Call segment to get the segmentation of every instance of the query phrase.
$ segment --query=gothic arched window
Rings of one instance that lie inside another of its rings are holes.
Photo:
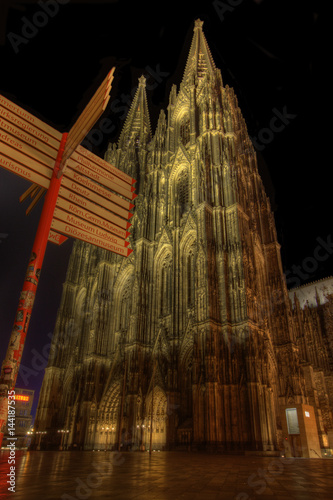
[[[170,310],[171,296],[171,256],[169,255],[164,261],[162,265],[161,274],[161,279],[160,302],[160,309],[161,315],[169,314]]]
[[[131,298],[131,291],[130,286],[127,286],[124,291],[121,301],[120,306],[120,314],[119,319],[120,329],[126,329],[128,324],[130,314]]]
[[[179,129],[181,142],[185,145],[189,142],[190,138],[190,124],[189,117],[186,115],[184,115],[181,120]]]
[[[192,257],[193,256],[189,255],[187,257],[187,278],[188,298],[188,306],[191,306],[192,304],[193,291],[192,284]]]
[[[180,173],[177,180],[177,190],[176,188],[177,195],[177,199],[180,210],[180,216],[188,209],[189,205],[189,178],[188,171],[185,167]]]
[[[116,331],[123,331],[127,329],[129,322],[130,317],[132,310],[132,294],[133,280],[133,276],[130,276],[126,281],[121,290],[119,296],[118,294],[115,310],[115,321]]]
[[[195,293],[195,277],[194,260],[194,256],[192,252],[192,250],[187,256],[187,260],[186,264],[187,268],[187,303],[188,307],[192,307],[194,305]]]

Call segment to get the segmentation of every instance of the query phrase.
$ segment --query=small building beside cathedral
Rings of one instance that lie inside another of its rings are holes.
[[[2,447],[5,448],[9,446],[9,443],[15,441],[15,445],[16,449],[24,449],[29,447],[31,443],[31,430],[33,421],[32,408],[34,397],[34,390],[32,390],[15,387],[15,394],[14,398],[15,404],[15,416],[13,420],[14,424],[11,428],[7,426],[3,441]]]
[[[151,128],[144,76],[139,79],[138,87],[117,144],[109,144],[105,159],[137,180],[137,195],[129,240],[133,253],[126,258],[79,241],[74,243],[53,336],[51,352],[40,395],[35,424],[35,431],[46,431],[44,447],[56,450],[60,445],[59,429],[68,429],[68,447],[87,450],[148,450],[173,450],[182,449],[264,453],[316,457],[332,448],[333,368],[333,297],[331,288],[313,304],[300,302],[299,294],[288,292],[283,272],[273,213],[257,165],[257,158],[233,89],[223,85],[221,73],[216,67],[204,35],[201,21],[197,20],[180,88],[172,87],[167,110],[161,110],[155,132]]]

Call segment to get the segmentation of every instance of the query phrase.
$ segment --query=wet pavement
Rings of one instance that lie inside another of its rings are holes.
[[[90,499],[183,500],[247,500],[255,498],[277,500],[315,500],[332,498],[333,484],[333,459],[293,459],[246,456],[231,456],[200,453],[170,452],[141,453],[137,452],[120,453],[114,452],[30,452],[17,450],[15,456],[15,493],[8,491],[6,481],[10,479],[9,451],[0,451],[0,499],[25,500],[45,499],[50,500],[86,500]]]

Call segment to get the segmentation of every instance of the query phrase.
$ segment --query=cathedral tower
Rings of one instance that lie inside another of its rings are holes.
[[[105,159],[137,180],[137,198],[130,242],[134,252],[127,259],[78,241],[74,243],[53,339],[53,347],[41,391],[35,428],[48,431],[48,446],[58,445],[57,429],[68,429],[68,443],[87,449],[145,448],[172,449],[190,445],[198,449],[273,451],[282,448],[281,408],[289,404],[303,404],[308,402],[289,296],[284,280],[273,215],[257,166],[256,155],[233,90],[223,84],[220,71],[216,68],[202,29],[202,22],[197,19],[180,89],[172,86],[167,113],[161,110],[154,136],[151,130],[144,77],[141,78],[117,145],[109,145]]]

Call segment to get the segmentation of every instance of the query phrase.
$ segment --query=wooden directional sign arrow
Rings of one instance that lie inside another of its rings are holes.
[[[24,148],[27,146],[31,146],[36,152],[39,151],[50,157],[55,161],[57,154],[57,150],[40,139],[29,133],[24,129],[20,128],[12,122],[10,122],[0,117],[0,129],[5,132],[11,136],[16,138],[24,143]],[[31,130],[31,125],[29,125],[27,129]],[[44,133],[41,137],[46,137]],[[37,135],[41,135],[37,133]]]
[[[5,155],[29,167],[37,172],[42,174],[50,179],[51,178],[55,160],[50,157],[45,155],[39,151],[36,150],[30,146],[26,145],[21,141],[10,135],[0,129],[1,152]]]
[[[118,245],[108,241],[101,237],[95,236],[88,232],[56,219],[52,220],[52,228],[58,231],[67,235],[84,241],[118,254],[127,257],[131,254],[133,250],[129,248],[125,248],[124,246]]]
[[[56,149],[57,152],[61,143],[62,134],[39,119],[33,115],[4,97],[0,94],[0,116],[4,119],[15,125],[19,128]]]
[[[33,159],[29,156],[24,153],[19,152],[18,150],[9,146],[2,141],[2,137],[0,132],[0,150],[3,155],[28,168],[42,175],[50,180],[52,176],[52,171],[49,167],[44,164]]]
[[[124,240],[131,234],[126,230],[131,224],[120,217],[114,216],[111,218],[108,211],[99,206],[94,204],[70,191],[65,188],[61,187],[59,193],[56,206],[78,217],[112,233],[122,239]],[[125,228],[120,227],[119,224],[123,224]],[[68,199],[75,200],[73,201],[68,201]],[[61,196],[68,197],[65,199]]]
[[[120,246],[127,247],[130,243],[120,238],[100,227],[90,223],[90,222],[68,212],[60,208],[56,207],[54,213],[54,218],[61,221],[83,230],[92,235],[106,241]]]
[[[100,198],[104,203],[102,206],[97,204],[99,200],[97,198],[97,203],[92,202],[86,197],[88,192],[80,186],[73,183],[69,183],[69,189],[65,188],[64,185],[61,186],[59,192],[59,197],[65,198],[66,200],[70,201],[77,206],[83,208],[92,213],[100,216],[116,225],[125,230],[129,229],[131,226],[130,222],[124,218],[118,216],[114,214],[104,207],[107,203],[104,199]]]
[[[112,174],[104,170],[100,167],[74,152],[71,158],[67,162],[67,167],[69,167],[73,170],[84,175],[89,178],[94,180],[100,184],[122,195],[130,200],[134,200],[137,196],[134,192],[135,188],[116,177]],[[66,170],[64,175],[66,175],[67,170]],[[78,159],[76,162],[76,158]]]
[[[31,170],[27,167],[10,159],[10,158],[3,155],[1,144],[0,145],[0,167],[2,167],[27,180],[44,187],[47,189],[50,184],[50,180],[43,176]]]
[[[100,196],[108,200],[112,203],[114,207],[112,211],[125,218],[129,218],[127,214],[134,206],[132,203],[110,191],[94,181],[89,178],[79,174],[71,169],[67,167],[66,174],[64,181],[70,180],[74,182],[83,186],[92,192],[96,193]],[[86,196],[91,198],[91,195]],[[121,207],[123,210],[119,210]]]
[[[118,178],[131,186],[136,183],[136,180],[124,172],[118,169],[106,161],[100,158],[92,153],[81,146],[76,147],[76,152],[81,155],[95,163],[104,169],[108,172],[114,175]]]
[[[66,161],[71,155],[82,141],[95,123],[104,112],[110,98],[109,94],[113,78],[114,68],[112,68],[105,79],[100,86],[74,125],[69,132],[60,170],[62,172]]]
[[[71,175],[71,177],[63,177],[62,185],[87,199],[103,207],[113,213],[127,220],[132,217],[133,214],[129,211],[131,210],[123,208],[91,190],[91,185],[89,184],[87,189],[84,183],[84,178],[75,173],[70,172],[68,168],[67,175]]]
[[[55,160],[57,156],[62,136],[62,134],[22,108],[0,95],[0,166],[24,178],[45,189],[49,188],[51,178]]]

